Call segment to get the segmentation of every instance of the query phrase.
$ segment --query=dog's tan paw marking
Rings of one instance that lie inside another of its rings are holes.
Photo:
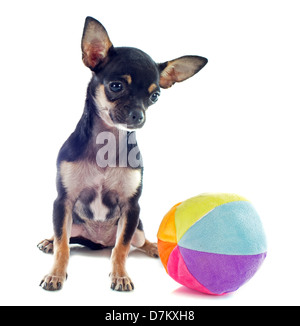
[[[53,291],[60,290],[62,287],[64,282],[67,278],[67,275],[63,276],[58,276],[51,274],[47,274],[42,280],[40,284],[40,286],[44,289],[49,291]]]
[[[117,276],[112,274],[110,275],[111,279],[111,288],[112,290],[121,291],[132,291],[134,288],[134,286],[131,280],[128,276]]]
[[[53,241],[51,240],[44,239],[46,240],[41,241],[37,246],[40,250],[46,253],[53,253]]]

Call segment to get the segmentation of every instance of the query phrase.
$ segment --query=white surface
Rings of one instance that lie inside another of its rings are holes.
[[[294,305],[299,305],[299,231],[300,227],[299,200],[299,101],[300,52],[298,43],[300,26],[297,1],[154,1],[27,1],[0,2],[1,53],[0,67],[1,97],[1,235],[0,239],[1,263],[0,275],[1,281],[0,304],[13,305]],[[147,124],[138,134],[138,142],[143,154],[145,169],[144,193],[141,200],[142,218],[148,239],[155,240],[158,227],[165,213],[176,203],[203,192],[233,192],[248,197],[260,214],[268,238],[268,256],[262,267],[252,280],[235,293],[225,297],[206,296],[180,286],[166,274],[159,260],[154,260],[132,251],[127,262],[127,269],[136,286],[133,293],[120,293],[109,290],[110,250],[94,252],[83,249],[72,250],[68,271],[69,277],[62,291],[54,293],[43,291],[38,285],[41,278],[50,269],[53,257],[39,252],[35,245],[52,234],[51,213],[55,193],[55,160],[60,146],[73,130],[82,113],[90,73],[81,62],[80,42],[84,20],[87,15],[92,15],[104,24],[115,46],[134,46],[142,49],[160,63],[187,54],[196,54],[208,57],[209,63],[197,76],[162,93],[159,102],[147,112]]]

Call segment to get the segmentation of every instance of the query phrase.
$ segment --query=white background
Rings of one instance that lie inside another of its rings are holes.
[[[299,36],[300,26],[298,2],[290,0],[269,0],[151,1],[26,1],[2,1],[0,5],[0,80],[1,162],[0,305],[7,305],[219,305],[299,305],[300,246],[299,175],[299,118],[300,98],[299,93],[300,59]],[[39,241],[52,235],[52,203],[56,196],[55,181],[57,152],[64,141],[74,129],[82,113],[90,71],[81,63],[80,43],[84,21],[87,14],[96,18],[106,27],[114,46],[132,46],[140,48],[151,55],[154,60],[162,62],[187,54],[197,54],[209,58],[207,66],[193,78],[168,90],[163,90],[159,102],[147,112],[147,124],[138,134],[138,141],[143,154],[145,169],[144,191],[141,201],[141,214],[148,239],[155,241],[158,228],[165,213],[176,203],[203,192],[233,192],[247,197],[255,206],[261,217],[268,240],[268,256],[259,272],[236,293],[223,297],[206,296],[182,287],[166,274],[160,262],[135,251],[130,254],[127,263],[128,272],[136,285],[133,293],[119,293],[110,290],[109,274],[110,270],[109,250],[94,252],[84,249],[72,250],[68,271],[69,277],[62,291],[53,293],[44,291],[38,286],[41,278],[50,270],[53,257],[40,252],[36,247]]]

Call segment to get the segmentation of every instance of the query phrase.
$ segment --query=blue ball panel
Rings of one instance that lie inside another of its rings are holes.
[[[266,239],[260,219],[256,211],[250,202],[246,201],[235,201],[218,206],[190,227],[182,237],[178,243],[180,247],[199,251],[219,254],[236,255],[255,255],[263,253],[267,251]]]

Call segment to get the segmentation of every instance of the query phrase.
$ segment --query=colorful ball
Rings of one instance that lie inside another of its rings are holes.
[[[266,257],[267,250],[265,234],[258,214],[250,202],[243,197],[233,194],[216,193],[218,194],[203,194],[189,199],[172,207],[163,219],[158,232],[158,249],[161,260],[168,274],[176,281],[183,285],[207,294],[221,295],[235,291],[254,275]]]

